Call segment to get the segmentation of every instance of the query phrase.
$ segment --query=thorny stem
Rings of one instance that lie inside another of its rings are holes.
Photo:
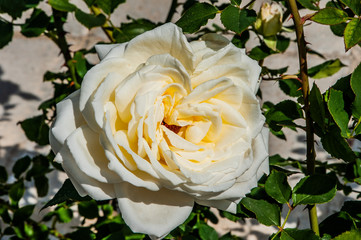
[[[306,155],[307,163],[307,174],[311,175],[315,173],[315,161],[314,138],[314,131],[310,114],[309,99],[309,93],[310,95],[308,76],[307,74],[306,43],[304,38],[303,27],[296,3],[296,0],[287,0],[290,10],[293,16],[293,19],[296,31],[298,50],[300,69],[300,78],[302,81],[302,87],[304,102],[304,109],[306,121],[306,129],[307,151],[307,157]],[[319,236],[319,231],[317,215],[317,210],[315,205],[309,205],[309,215],[310,223],[311,227],[315,234]]]
[[[113,36],[113,32],[107,28],[111,27],[110,21],[109,19],[104,23],[103,27],[102,25],[101,27],[103,31],[107,37],[112,43],[116,42]],[[94,6],[93,6],[89,8],[91,9],[91,11],[95,14],[97,15],[101,13],[101,10],[98,8]]]
[[[166,22],[170,22],[171,21],[174,14],[178,5],[178,1],[176,0],[172,0],[172,3],[166,19]]]
[[[70,53],[67,42],[65,38],[66,33],[63,28],[63,24],[61,18],[62,13],[60,11],[53,9],[52,8],[54,19],[54,23],[56,30],[57,34],[57,38],[51,37],[52,40],[57,44],[60,49],[63,56],[66,64],[72,59]]]

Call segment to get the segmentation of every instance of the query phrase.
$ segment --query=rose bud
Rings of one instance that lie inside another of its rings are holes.
[[[281,30],[282,26],[282,19],[283,15],[281,6],[278,4],[274,3],[270,4],[266,2],[262,4],[260,11],[257,17],[257,19],[255,23],[255,27],[256,31],[263,35],[265,37],[267,37],[275,35]]]

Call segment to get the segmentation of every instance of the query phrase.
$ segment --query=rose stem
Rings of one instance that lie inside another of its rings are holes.
[[[296,0],[287,0],[293,19],[296,31],[298,50],[300,69],[300,78],[302,81],[302,86],[304,102],[304,109],[306,121],[306,128],[307,150],[307,174],[311,175],[315,173],[315,161],[314,138],[314,133],[311,116],[310,117],[309,96],[310,92],[309,87],[309,82],[307,72],[307,61],[306,56],[307,52],[306,47],[306,43],[304,38],[303,25],[301,21],[296,2]],[[311,227],[315,234],[319,236],[319,230],[316,205],[309,205],[308,209],[310,222]]]
[[[172,5],[171,3],[170,9],[167,16],[165,23],[166,21],[166,23],[171,21],[174,14],[178,5],[178,1],[176,0],[172,0]]]
[[[103,31],[109,40],[113,43],[115,43],[116,42],[113,36],[113,32],[107,28],[109,28],[112,27],[110,21],[109,16],[107,20],[101,27]],[[98,7],[92,6],[91,5],[90,10],[96,15],[97,15],[101,14],[101,10]]]

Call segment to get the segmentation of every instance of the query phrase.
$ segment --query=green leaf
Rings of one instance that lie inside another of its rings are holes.
[[[82,78],[83,78],[87,71],[86,60],[82,52],[76,52],[73,59],[75,62],[75,67],[78,75]]]
[[[25,189],[23,181],[20,181],[12,185],[9,191],[9,195],[12,205],[16,205],[18,202],[22,197],[25,191]]]
[[[335,8],[324,8],[319,11],[314,15],[311,18],[311,20],[321,24],[332,25],[339,24],[347,21],[348,20],[348,16],[347,13],[339,9]]]
[[[218,240],[218,235],[214,228],[206,224],[201,224],[199,227],[199,235],[202,240]]]
[[[335,238],[333,239],[336,240],[355,240],[360,238],[361,234],[361,230],[359,229],[353,229],[353,230],[346,232],[343,233]]]
[[[0,33],[1,31],[0,38],[0,49],[7,45],[12,39],[13,35],[13,27],[11,23],[5,22],[1,20],[0,21]]]
[[[262,46],[257,46],[253,48],[252,49],[250,53],[249,52],[249,57],[257,61],[259,61],[269,56],[270,55],[275,53],[274,51],[269,48],[265,45],[260,45]]]
[[[84,0],[84,1],[87,5],[89,7],[93,6],[93,4],[94,4],[96,0]]]
[[[7,171],[5,167],[4,166],[0,166],[0,183],[5,183],[7,181],[8,177]]]
[[[341,0],[341,2],[342,2],[350,8],[356,15],[360,16],[361,14],[361,1],[359,0]]]
[[[323,98],[319,89],[316,84],[314,84],[311,90],[309,98],[310,102],[310,111],[312,119],[321,127],[324,132],[325,130],[325,108]]]
[[[138,19],[134,20],[130,23],[122,23],[121,26],[120,30],[116,29],[113,32],[113,36],[118,43],[128,42],[129,41],[135,37],[147,31],[151,30],[156,27],[156,24],[146,19]]]
[[[34,177],[35,186],[36,188],[38,197],[43,197],[47,195],[49,188],[49,182],[47,177],[43,175],[44,176],[38,176]]]
[[[91,219],[96,218],[99,216],[98,213],[98,206],[95,200],[92,200],[88,201],[84,201],[79,203],[78,206],[78,210],[80,215],[85,217],[86,218]]]
[[[72,12],[76,10],[77,9],[76,6],[70,3],[69,4],[69,0],[48,0],[48,3],[55,9],[59,11],[70,12]]]
[[[285,173],[273,170],[267,179],[265,185],[265,190],[269,196],[273,198],[278,202],[283,204],[288,202],[291,195],[292,190],[287,181],[287,176]]]
[[[282,91],[286,94],[292,97],[297,97],[302,96],[302,89],[301,91],[302,84],[296,79],[283,79],[279,81],[279,86]]]
[[[45,145],[49,144],[48,133],[49,135],[49,127],[44,121],[44,117],[42,115],[34,117],[25,120],[21,122],[20,123],[20,124],[26,135],[28,139],[37,143],[42,146]]]
[[[96,3],[107,15],[109,15],[114,12],[114,11],[119,5],[120,4],[125,2],[125,0],[97,0]]]
[[[343,206],[340,210],[348,213],[354,218],[360,221],[361,219],[361,201],[345,201]]]
[[[330,60],[318,65],[308,69],[308,75],[313,78],[316,79],[324,78],[327,77],[331,76],[336,73],[343,67],[346,66],[338,59],[334,59],[336,60]]]
[[[280,52],[284,52],[288,48],[290,43],[290,39],[281,35],[276,35],[277,39],[276,49]]]
[[[190,7],[182,16],[176,23],[178,26],[182,28],[184,32],[189,33],[193,33],[199,30],[202,26],[206,25],[209,19],[213,19],[218,11],[218,9],[214,6],[207,3],[196,3]]]
[[[49,166],[49,161],[45,156],[41,155],[37,155],[32,159],[33,163],[32,167],[31,168],[27,173],[26,175],[26,179],[30,181],[31,177],[38,177],[43,176],[49,172],[50,171]]]
[[[342,159],[349,162],[355,160],[356,157],[354,153],[344,138],[340,136],[340,131],[338,127],[332,128],[329,131],[329,132],[322,136],[321,137],[321,142],[323,147],[327,152],[331,154],[331,156],[337,158]]]
[[[51,200],[46,203],[42,208],[41,210],[42,210],[50,206],[52,206],[63,202],[69,199],[73,200],[82,201],[87,201],[92,199],[89,196],[83,197],[80,196],[77,191],[74,187],[70,180],[71,179],[66,179],[63,185]]]
[[[233,5],[235,5],[239,6],[241,4],[242,0],[230,0]]]
[[[355,99],[352,105],[352,115],[356,118],[360,119],[361,117],[361,64],[359,64],[352,74],[351,77],[350,83],[352,89],[355,94]]]
[[[249,31],[246,31],[242,32],[242,34],[238,34],[234,35],[233,39],[232,37],[232,42],[236,47],[241,48],[245,48],[245,45],[247,41],[248,41],[250,36]]]
[[[257,15],[255,11],[253,10],[245,9],[241,9],[232,5],[230,5],[222,11],[221,16],[221,20],[224,26],[228,29],[237,33],[241,33],[245,30],[256,21]]]
[[[73,213],[71,209],[70,208],[62,207],[58,209],[57,208],[56,212],[58,216],[59,221],[63,223],[67,223],[71,221],[73,217]]]
[[[265,117],[266,117],[266,121],[271,129],[276,132],[281,130],[284,126],[290,127],[294,129],[295,124],[293,120],[304,117],[301,108],[299,104],[291,100],[285,100],[270,108],[270,110],[266,112]]]
[[[27,205],[23,207],[18,209],[14,212],[13,220],[13,224],[16,225],[20,225],[18,224],[22,223],[28,219],[29,219],[33,212],[35,205]]]
[[[331,200],[335,196],[336,192],[336,182],[334,178],[327,175],[316,174],[314,175],[305,177],[301,179],[293,189],[292,198],[294,205],[305,204],[312,204],[325,203]]]
[[[21,25],[21,32],[24,36],[29,37],[36,37],[42,34],[46,29],[49,23],[50,19],[42,10],[38,9],[34,9],[34,10],[30,18],[26,19],[26,20],[25,24]]]
[[[14,174],[15,178],[19,179],[20,175],[27,170],[31,163],[31,160],[29,156],[26,156],[18,160],[17,161],[14,165],[12,169],[12,170]]]
[[[26,7],[25,0],[0,0],[0,13],[3,12],[7,13],[14,19],[19,18],[22,16],[22,12],[26,10]]]
[[[340,129],[341,131],[341,136],[347,139],[350,135],[350,130],[348,129],[349,117],[347,113],[344,109],[344,105],[343,94],[342,92],[337,90],[331,89],[330,92],[328,103],[328,109],[334,120]]]
[[[280,240],[320,240],[320,236],[319,238],[313,231],[309,229],[304,229],[304,230],[285,228],[281,233]]]
[[[342,211],[333,214],[329,216],[324,220],[320,223],[319,228],[320,226],[320,232],[323,234],[327,233],[333,237],[334,237],[346,231],[348,231],[355,227],[355,223],[352,217],[346,212]]]
[[[280,226],[280,210],[278,206],[270,203],[264,200],[258,200],[247,197],[246,197],[241,200],[241,204],[245,206],[245,207],[256,215],[258,221],[262,224],[269,226],[273,225],[278,226]]]
[[[318,7],[313,4],[316,2],[318,2],[318,0],[297,0],[302,6],[311,10],[316,10],[320,9]]]
[[[76,9],[75,12],[75,16],[78,21],[83,25],[89,29],[93,28],[94,27],[102,26],[106,21],[106,17],[102,14],[97,15],[91,14],[86,13],[80,10],[81,9]]]
[[[342,24],[330,25],[330,28],[334,35],[341,37],[345,36],[344,35],[344,31],[347,25],[346,23],[340,23]]]
[[[347,25],[344,31],[344,37],[345,47],[346,51],[357,44],[361,41],[361,19],[357,18],[350,21]]]

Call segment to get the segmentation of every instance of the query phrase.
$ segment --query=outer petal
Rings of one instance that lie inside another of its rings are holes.
[[[70,95],[65,99],[58,103],[56,107],[57,109],[57,117],[55,122],[49,132],[49,139],[51,147],[55,154],[59,152],[67,137],[74,131],[79,127],[86,123],[80,112],[79,107],[79,99],[80,91],[78,90]]]
[[[107,54],[111,51],[112,51],[112,58],[113,57],[120,57],[123,55],[125,47],[127,44],[128,43],[124,43],[120,44],[99,44],[95,45],[95,48],[97,53],[100,60],[103,60],[106,56],[107,58],[111,57],[110,54],[108,57]],[[111,50],[115,49],[115,51],[114,51]]]
[[[148,31],[130,41],[126,49],[125,54],[125,58],[134,65],[138,65],[145,62],[150,57],[155,55],[164,54],[169,54],[176,58],[181,62],[188,72],[192,72],[194,67],[193,64],[194,60],[193,51],[191,47],[181,29],[172,23],[168,23],[149,31]]]
[[[162,237],[181,224],[185,221],[191,212],[193,207],[193,199],[186,194],[164,188],[154,192],[142,188],[138,188],[126,183],[115,185],[115,189],[118,200],[119,207],[123,218],[127,224],[132,230],[134,232],[139,232],[155,236],[156,237]]]
[[[100,182],[90,177],[80,170],[67,146],[64,146],[56,156],[55,161],[59,162],[58,159],[61,158],[63,159],[62,164],[63,167],[66,172],[76,188],[79,194],[83,196],[88,195],[96,200],[105,200],[115,198],[115,194],[113,184],[105,183]]]

